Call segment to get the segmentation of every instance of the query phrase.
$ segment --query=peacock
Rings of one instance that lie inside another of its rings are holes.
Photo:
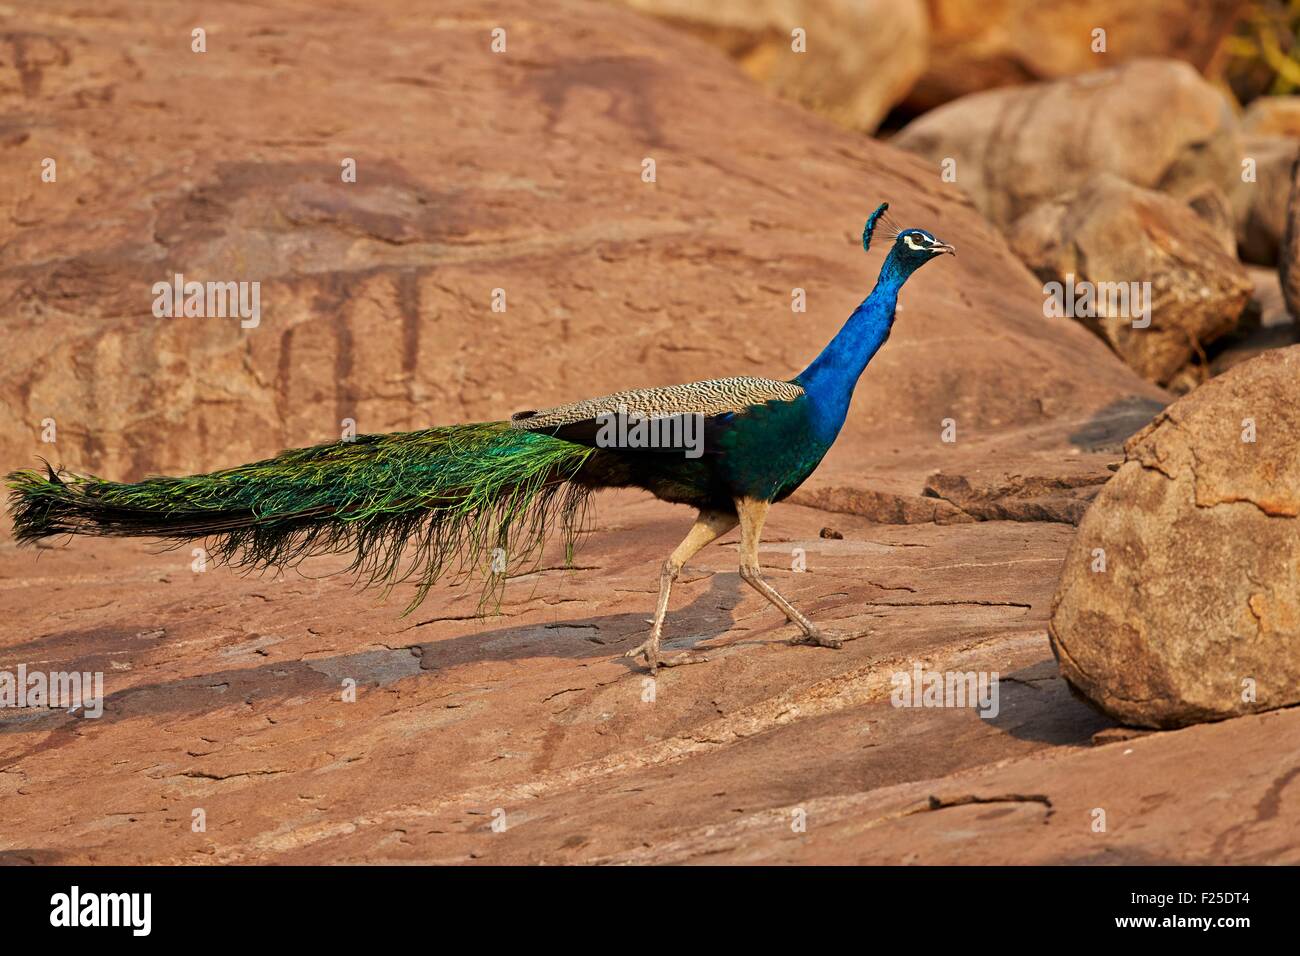
[[[285,452],[274,458],[208,474],[119,483],[51,468],[8,474],[15,537],[20,544],[60,535],[147,536],[173,546],[201,540],[215,559],[240,568],[287,568],[320,553],[352,555],[348,569],[367,585],[414,584],[409,614],[437,581],[483,577],[486,593],[499,586],[509,569],[537,559],[556,526],[571,560],[592,491],[605,488],[641,488],[667,502],[689,505],[699,512],[692,527],[661,567],[657,605],[648,638],[624,656],[643,655],[650,670],[705,659],[685,652],[663,657],[661,639],[673,583],[685,564],[704,547],[740,525],[739,575],[800,629],[792,643],[838,648],[843,641],[819,628],[764,579],[759,564],[760,538],[770,507],[795,491],[815,471],[845,423],[856,382],[891,333],[900,288],[919,267],[954,248],[921,228],[900,229],[889,220],[883,202],[866,221],[861,244],[868,250],[877,227],[894,241],[872,291],[810,365],[790,381],[747,376],[632,390],[553,408],[518,412],[507,421],[442,426],[410,432],[370,435]]]

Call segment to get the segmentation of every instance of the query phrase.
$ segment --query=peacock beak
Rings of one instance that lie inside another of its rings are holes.
[[[950,244],[942,242],[936,240],[934,243],[929,246],[930,251],[936,254],[949,254],[955,256],[955,248]]]

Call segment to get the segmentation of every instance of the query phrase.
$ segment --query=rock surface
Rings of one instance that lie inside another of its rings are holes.
[[[923,0],[713,0],[707,4],[692,0],[614,0],[623,5],[658,18],[722,49],[753,77],[772,91],[807,106],[846,128],[871,133],[894,105],[901,101],[925,70],[929,30]],[[795,50],[794,30],[802,30],[802,53]]]
[[[1071,78],[973,94],[927,113],[906,126],[891,142],[930,159],[937,178],[944,159],[956,160],[955,182],[990,220],[1003,227],[1047,200],[1075,189],[1096,173],[1110,173],[1139,186],[1184,197],[1208,183],[1228,195],[1240,173],[1241,148],[1236,119],[1225,97],[1186,63],[1141,58],[1115,68]]]
[[[1300,809],[1286,784],[1300,712],[1290,711],[1098,748],[1091,741],[1112,723],[1070,694],[1052,659],[1045,631],[1053,586],[1074,530],[1065,524],[993,522],[891,528],[793,505],[774,508],[762,560],[773,583],[820,620],[847,633],[872,629],[839,652],[788,646],[791,628],[736,576],[735,533],[691,562],[672,601],[667,636],[671,649],[696,647],[710,663],[664,671],[654,685],[619,655],[643,637],[660,560],[690,522],[686,513],[629,494],[598,501],[598,534],[582,546],[572,572],[555,567],[508,584],[500,614],[475,620],[473,596],[440,589],[409,619],[371,592],[351,591],[324,561],[280,578],[243,578],[218,569],[193,574],[188,554],[156,554],[142,543],[101,541],[39,558],[0,543],[0,598],[6,609],[0,664],[103,670],[107,709],[98,721],[49,710],[0,711],[0,860],[11,863],[525,863],[741,861],[866,862],[1297,862]],[[968,708],[899,708],[891,705],[892,678],[921,662],[927,669],[1000,673],[998,715],[984,720]],[[1099,787],[1110,817],[1104,837],[1090,830]],[[806,572],[790,571],[793,548],[806,551]],[[1276,812],[1257,817],[1255,807],[1272,791]],[[358,682],[355,704],[341,699],[347,678]],[[205,810],[206,831],[192,832],[193,810]],[[799,809],[807,813],[806,833],[790,829]],[[829,521],[844,539],[818,537]]]
[[[1254,289],[1245,269],[1224,248],[1215,231],[1183,203],[1162,194],[1131,185],[1120,178],[1103,173],[1085,182],[1078,190],[1043,204],[1011,225],[1008,236],[1016,252],[1045,283],[1055,283],[1057,308],[1077,317],[1104,338],[1129,365],[1146,378],[1164,384],[1211,342],[1233,331]]]
[[[1125,463],[1093,502],[1070,549],[1052,614],[1051,635],[1064,677],[1108,714],[1126,723],[1165,728],[1300,703],[1300,345],[1264,354],[1207,383],[1165,410],[1127,445]]]
[[[608,858],[612,862],[771,864],[986,865],[990,859],[1013,864],[1069,865],[1294,864],[1300,861],[1300,844],[1296,839],[1294,737],[1300,730],[1300,713],[1290,710],[1085,749],[1066,749],[889,787],[827,796],[680,833],[667,843],[655,843]],[[790,821],[799,809],[808,823],[806,833],[791,833]],[[1239,817],[1227,808],[1242,807]]]
[[[1223,38],[1231,31],[1244,5],[1243,0],[1158,0],[1137,4],[1121,0],[1091,0],[1085,3],[1045,4],[1035,0],[929,0],[931,43],[929,68],[908,98],[909,108],[926,110],[962,96],[990,88],[1063,77],[1106,68],[1135,57],[1166,57],[1185,60],[1201,71],[1209,65]],[[1105,51],[1096,51],[1094,30],[1105,29]]]

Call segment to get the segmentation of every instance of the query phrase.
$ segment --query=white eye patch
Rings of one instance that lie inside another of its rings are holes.
[[[917,237],[912,234],[906,234],[903,238],[908,247],[915,251],[926,251],[929,247],[917,241]]]

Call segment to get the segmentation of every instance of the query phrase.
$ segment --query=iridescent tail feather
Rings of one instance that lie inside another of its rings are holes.
[[[153,537],[177,544],[203,540],[215,560],[246,568],[291,567],[311,555],[352,553],[349,569],[371,585],[391,586],[413,580],[416,589],[407,611],[419,605],[435,582],[450,574],[455,581],[483,572],[485,600],[500,587],[505,571],[539,559],[545,541],[557,524],[571,555],[591,488],[574,479],[595,450],[499,423],[483,423],[371,436],[285,452],[274,458],[208,474],[183,477],[155,477],[123,484],[88,476],[28,470],[8,474],[15,537],[21,543],[67,534]]]

